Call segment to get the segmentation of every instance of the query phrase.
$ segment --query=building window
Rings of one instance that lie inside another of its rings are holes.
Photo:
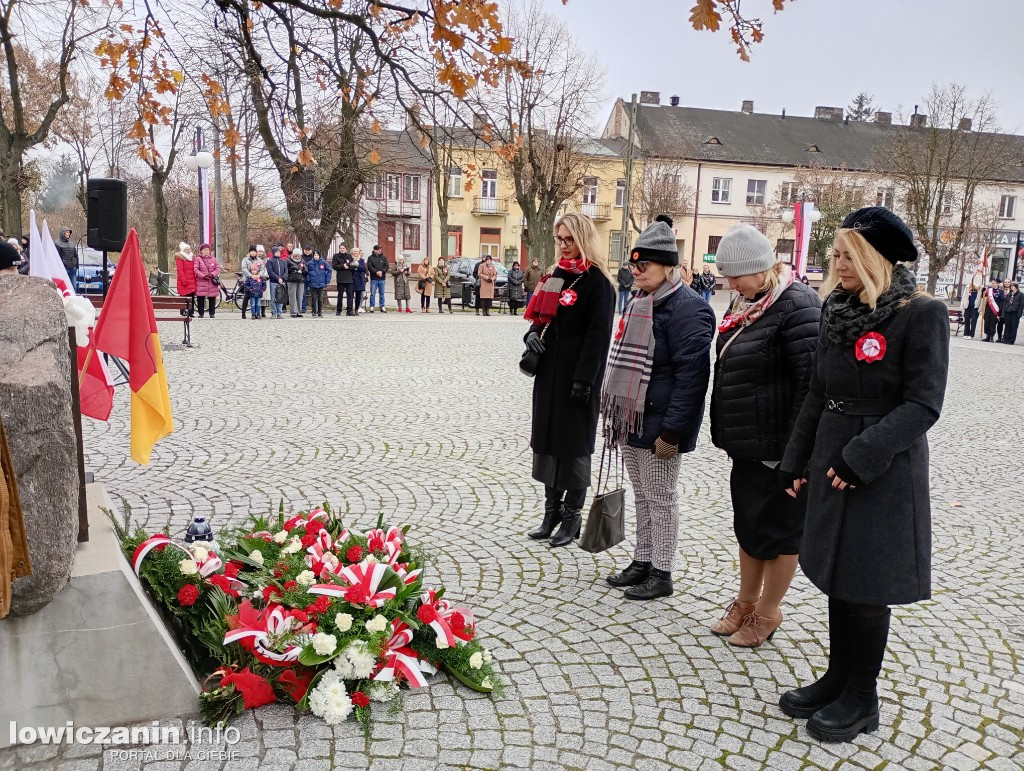
[[[420,202],[420,177],[417,175],[404,175],[404,195],[403,200],[409,202]]]
[[[952,194],[945,194],[942,196],[941,207],[941,214],[948,215],[952,213]]]
[[[610,258],[610,262],[614,264],[618,264],[622,262],[624,256],[623,252],[621,231],[610,231],[610,247],[609,252]]]
[[[1006,219],[1013,219],[1015,215],[1015,208],[1016,196],[1007,195],[1003,195],[1000,200],[999,211],[999,217]]]
[[[598,181],[597,177],[587,177],[583,179],[583,204],[597,204],[598,188]]]
[[[463,197],[463,189],[462,172],[461,168],[451,168],[449,171],[448,186],[448,198],[459,198]]]
[[[713,178],[712,185],[711,198],[712,202],[726,204],[730,202],[731,186],[731,178]]]
[[[719,246],[722,236],[709,236],[708,243],[707,254],[713,255],[717,254],[717,250]]]
[[[780,189],[780,203],[784,205],[790,205],[795,204],[798,200],[798,183],[790,181],[788,182],[783,182]]]
[[[767,180],[750,179],[748,182],[746,200],[746,204],[749,206],[763,205],[765,202],[765,196]]]
[[[624,207],[626,184],[624,179],[620,179],[616,181],[615,198],[615,207],[620,208]]]
[[[396,201],[400,199],[401,189],[401,175],[393,174],[388,174],[386,178],[386,191],[387,199]]]
[[[403,248],[409,250],[420,250],[420,234],[421,230],[419,224],[403,223]]]
[[[879,188],[876,191],[876,201],[874,205],[891,209],[892,209],[894,193],[893,188],[889,187]]]
[[[490,256],[496,260],[500,259],[501,232],[501,228],[482,227],[480,230],[480,257]]]
[[[481,197],[493,199],[497,197],[497,170],[482,170],[481,189]]]
[[[365,191],[366,198],[372,200],[382,200],[384,196],[383,191],[383,179],[382,175],[378,173],[373,175],[370,181],[366,184]]]

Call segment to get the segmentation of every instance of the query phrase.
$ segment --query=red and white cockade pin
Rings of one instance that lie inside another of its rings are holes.
[[[558,301],[561,306],[570,306],[574,305],[577,299],[577,293],[571,289],[567,289],[561,293]]]
[[[617,330],[614,337],[617,340],[621,339],[624,333],[626,317],[624,316],[620,318]]]
[[[857,360],[872,363],[880,360],[884,357],[886,350],[886,339],[880,334],[876,332],[869,332],[858,339],[855,345],[855,355]]]

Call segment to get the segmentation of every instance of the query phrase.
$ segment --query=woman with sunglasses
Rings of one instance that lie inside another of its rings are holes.
[[[673,594],[671,574],[677,549],[678,527],[677,492],[681,453],[693,452],[702,420],[710,373],[709,353],[715,326],[714,311],[689,286],[688,270],[681,276],[672,219],[662,214],[640,234],[628,260],[639,292],[627,307],[617,327],[601,401],[607,440],[624,445],[623,456],[634,494],[637,520],[634,559],[626,569],[606,579],[611,586],[625,588],[626,599],[648,600]]]
[[[591,480],[591,459],[595,446],[601,386],[611,337],[615,300],[614,287],[593,221],[583,214],[569,213],[557,221],[555,235],[558,263],[539,283],[524,315],[532,324],[525,338],[528,349],[541,354],[534,382],[531,445],[533,452],[532,478],[546,486],[543,524],[528,536],[536,540],[549,539],[552,547],[568,546],[579,535],[586,492]]]

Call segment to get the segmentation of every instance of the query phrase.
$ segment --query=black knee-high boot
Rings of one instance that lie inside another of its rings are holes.
[[[807,722],[808,733],[822,742],[850,742],[862,732],[871,732],[879,727],[879,705],[877,693],[877,679],[881,669],[887,643],[891,613],[888,607],[851,604],[848,615],[850,627],[849,673],[841,695],[834,702],[815,713]]]
[[[550,538],[550,546],[555,547],[561,547],[570,544],[574,539],[579,537],[581,531],[582,517],[581,511],[586,497],[586,488],[566,491],[562,519],[558,531]]]
[[[543,520],[541,526],[536,530],[528,533],[528,537],[535,540],[546,540],[560,523],[562,519],[562,512],[563,508],[562,499],[563,493],[555,488],[545,485],[545,499]]]
[[[779,704],[781,710],[789,716],[799,718],[808,718],[837,699],[845,686],[849,669],[849,659],[850,629],[848,604],[836,598],[829,598],[829,662],[827,671],[819,680],[807,686],[788,691],[781,696]]]

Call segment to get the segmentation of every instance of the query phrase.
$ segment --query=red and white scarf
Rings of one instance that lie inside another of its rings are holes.
[[[533,323],[548,324],[554,319],[561,304],[562,292],[566,284],[563,278],[548,272],[537,286],[524,314],[525,319]],[[590,268],[592,264],[585,257],[581,256],[573,259],[563,258],[558,261],[557,267],[571,274],[578,276]]]
[[[758,320],[766,311],[793,283],[795,277],[785,269],[780,276],[779,283],[772,292],[768,293],[756,300],[747,300],[741,293],[735,301],[718,326],[718,332],[723,333],[737,327],[746,327]]]

